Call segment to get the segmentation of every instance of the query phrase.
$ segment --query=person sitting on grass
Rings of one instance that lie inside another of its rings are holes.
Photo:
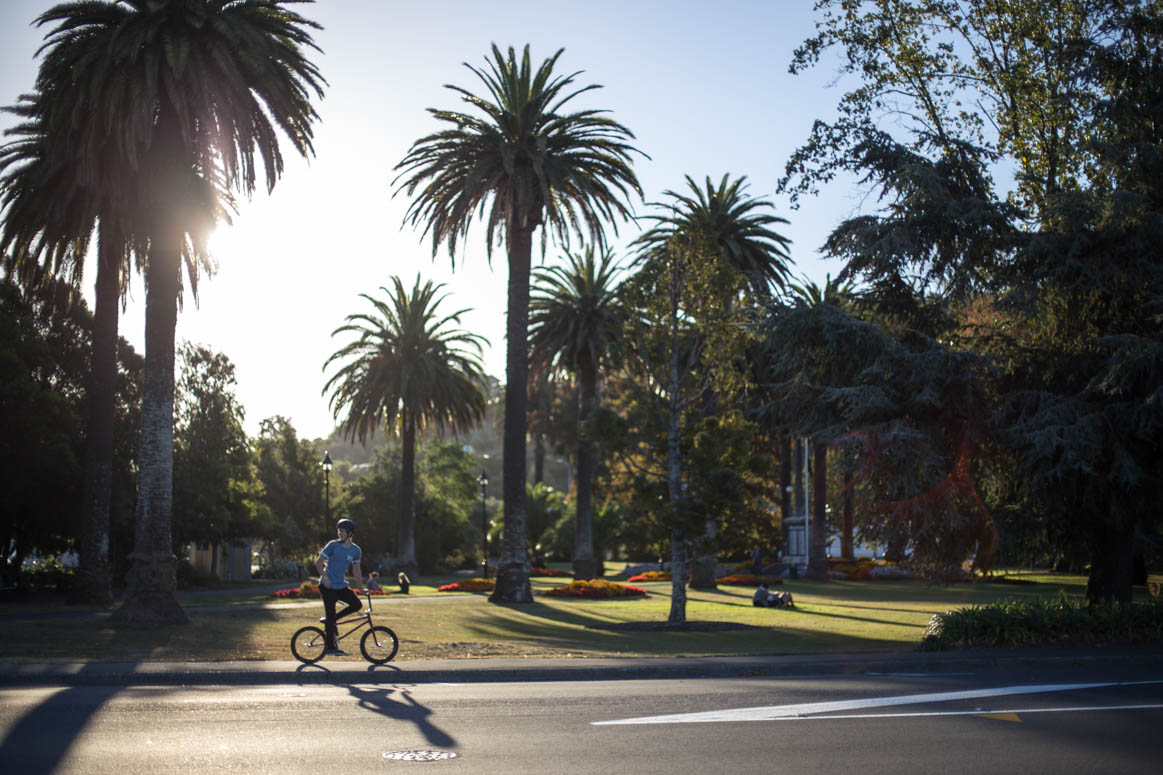
[[[397,578],[401,594],[408,594],[410,586],[410,578],[403,572],[399,572]]]
[[[378,571],[374,571],[369,574],[369,577],[367,583],[367,589],[370,591],[382,591],[382,588],[378,582],[379,573]]]

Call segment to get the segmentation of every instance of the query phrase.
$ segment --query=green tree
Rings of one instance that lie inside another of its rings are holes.
[[[577,418],[578,425],[576,455],[577,477],[575,554],[573,560],[575,579],[597,578],[600,561],[594,554],[593,519],[593,491],[596,449],[584,431],[584,425],[598,405],[598,384],[603,358],[622,324],[615,281],[617,266],[610,251],[596,257],[592,246],[581,255],[566,253],[567,265],[538,270],[530,312],[530,348],[534,363],[545,363],[548,370],[556,366],[576,374],[579,382]]]
[[[211,224],[221,216],[219,191],[235,188],[250,195],[261,165],[269,190],[283,170],[276,125],[300,153],[309,154],[314,115],[308,92],[321,93],[321,77],[302,52],[313,44],[305,29],[316,26],[276,2],[181,0],[159,3],[136,0],[124,3],[78,3],[55,6],[40,17],[38,23],[55,25],[46,38],[46,48],[87,67],[70,69],[47,64],[40,70],[61,80],[37,84],[45,94],[71,97],[74,114],[85,126],[76,138],[82,164],[95,165],[109,148],[143,171],[135,181],[141,231],[134,235],[150,248],[146,272],[146,378],[142,409],[138,511],[134,557],[125,602],[117,611],[117,622],[148,626],[186,620],[174,596],[174,562],[171,549],[174,338],[183,254],[200,253]],[[195,281],[194,266],[187,260],[188,280]]]
[[[433,256],[445,241],[453,259],[458,238],[466,235],[476,211],[487,220],[486,244],[490,257],[495,235],[504,237],[509,267],[505,409],[503,498],[506,528],[495,590],[490,599],[496,602],[532,602],[524,513],[528,350],[527,335],[532,242],[534,232],[540,227],[543,253],[549,233],[566,245],[571,231],[585,231],[593,244],[604,245],[603,223],[631,216],[626,200],[630,191],[642,193],[629,161],[636,150],[625,141],[634,137],[625,127],[596,110],[563,111],[575,97],[598,86],[573,87],[575,74],[562,76],[552,73],[563,48],[533,70],[527,45],[520,60],[512,47],[506,55],[494,44],[488,70],[467,66],[490,93],[486,99],[460,87],[448,86],[480,115],[431,109],[434,118],[453,127],[419,139],[396,168],[404,179],[399,189],[415,195],[405,220],[432,233]]]
[[[620,335],[622,364],[612,391],[621,398],[607,411],[600,409],[591,416],[590,429],[610,453],[617,455],[630,480],[637,507],[660,521],[668,535],[671,556],[672,594],[669,622],[685,622],[685,580],[689,553],[692,546],[707,554],[708,535],[718,528],[715,519],[727,519],[729,510],[719,509],[722,479],[716,479],[724,448],[719,419],[730,411],[708,406],[707,397],[730,393],[738,384],[733,354],[740,352],[746,334],[738,316],[742,308],[732,302],[745,286],[743,275],[716,259],[716,253],[699,240],[683,237],[650,247],[638,257],[638,271],[622,285],[627,312],[624,332]]]
[[[253,480],[251,447],[242,425],[245,413],[233,392],[236,383],[233,365],[227,357],[203,347],[185,343],[180,350],[181,369],[175,397],[174,514],[173,539],[178,554],[189,541],[217,545],[254,537],[268,537],[270,525],[260,525],[260,516],[270,513],[260,506]],[[218,554],[216,549],[212,560],[216,566]]]
[[[258,435],[253,441],[256,475],[261,488],[261,502],[269,512],[276,528],[273,535],[278,553],[300,559],[313,558],[328,536],[334,534],[334,526],[325,523],[324,478],[320,464],[323,454],[316,443],[298,437],[296,430],[288,419],[277,416],[261,421]]]
[[[481,545],[479,514],[473,519],[473,508],[480,505],[476,482],[476,460],[461,444],[449,441],[437,441],[429,437],[422,440],[417,453],[416,491],[417,539],[416,561],[421,574],[444,572],[454,568],[473,567]],[[356,521],[360,529],[360,545],[366,557],[365,571],[383,564],[382,570],[388,570],[395,561],[402,517],[399,498],[401,471],[399,446],[392,445],[377,450],[372,472],[356,479],[345,487],[344,513]]]
[[[827,580],[827,487],[828,475],[827,460],[828,444],[821,439],[816,439],[814,448],[815,458],[813,469],[814,480],[812,485],[815,496],[809,548],[808,575],[814,579]],[[814,306],[829,304],[841,309],[848,307],[852,292],[851,282],[843,285],[838,281],[834,281],[828,276],[823,288],[805,279],[802,283],[793,283],[790,287],[790,295],[793,303]],[[851,557],[852,529],[849,510],[845,508],[846,520],[844,533],[844,545],[848,547],[848,552],[845,556]]]
[[[848,220],[829,240],[828,251],[847,260],[847,272],[870,283],[884,312],[893,310],[933,336],[943,337],[952,329],[941,305],[929,303],[934,293],[964,305],[985,291],[1013,325],[982,347],[1000,369],[995,388],[1002,406],[994,421],[1009,449],[1019,452],[1040,507],[1057,526],[1051,532],[1091,554],[1090,600],[1129,600],[1134,533],[1157,523],[1141,504],[1156,485],[1158,450],[1138,435],[1152,392],[1136,375],[1152,373],[1158,337],[1159,274],[1143,230],[1156,217],[1158,69],[1153,58],[1160,44],[1160,8],[1152,2],[976,2],[904,4],[885,1],[852,10],[831,2],[819,35],[803,47],[796,63],[811,64],[828,46],[840,46],[863,83],[843,98],[843,120],[831,126],[819,125],[788,166],[788,178],[801,193],[840,170],[859,172],[886,195],[885,213]],[[1001,159],[1018,169],[1016,186],[1004,202],[994,191],[993,164]],[[905,136],[891,136],[874,126],[890,107]]]
[[[392,290],[381,288],[387,298],[383,301],[361,294],[375,308],[375,314],[357,313],[347,316],[346,324],[334,330],[333,335],[352,334],[356,337],[326,360],[325,369],[335,362],[340,366],[324,386],[324,393],[331,392],[330,405],[337,420],[342,414],[342,433],[362,443],[382,422],[390,434],[397,435],[402,441],[401,510],[400,533],[396,556],[397,570],[413,575],[417,573],[415,542],[415,455],[417,434],[428,429],[464,431],[480,423],[485,413],[484,375],[480,360],[483,337],[453,327],[467,309],[443,316],[436,310],[447,295],[439,295],[443,285],[422,284],[418,276],[411,291],[407,291],[398,277],[394,277]]]
[[[70,291],[64,283],[27,292],[5,278],[0,285],[0,406],[6,418],[0,437],[0,461],[4,464],[2,480],[5,491],[5,506],[0,515],[0,567],[5,585],[15,585],[23,559],[32,552],[54,553],[66,550],[76,529],[80,497],[79,485],[86,336],[83,305],[69,302]]]
[[[745,175],[733,181],[725,174],[716,188],[708,175],[702,189],[687,175],[686,180],[691,196],[665,191],[666,201],[657,205],[663,212],[652,217],[656,224],[636,241],[643,256],[667,250],[682,250],[694,260],[717,260],[720,265],[715,282],[704,286],[704,291],[717,297],[687,304],[688,314],[705,319],[713,309],[727,317],[735,317],[746,308],[748,302],[771,300],[772,288],[783,289],[791,260],[787,251],[790,241],[771,228],[787,221],[763,210],[773,207],[769,200],[748,196]],[[718,547],[716,518],[709,516],[699,551],[692,566],[692,586],[707,589],[715,588]],[[699,327],[718,340],[715,345],[723,353],[736,351],[744,345],[737,337],[728,350],[721,349],[726,342],[723,334],[731,328],[704,321]],[[704,398],[704,414],[716,414],[722,397],[708,384]],[[743,287],[730,276],[736,272],[746,281]],[[720,367],[719,381],[723,382],[727,372]],[[731,358],[715,359],[720,363],[729,363]],[[750,298],[742,291],[750,289]]]

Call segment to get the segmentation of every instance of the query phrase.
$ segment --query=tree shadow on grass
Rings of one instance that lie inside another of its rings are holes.
[[[91,719],[105,703],[122,690],[121,686],[76,685],[61,689],[27,713],[9,729],[0,744],[0,760],[6,773],[50,773],[55,771]],[[89,664],[80,669],[80,676],[93,669]]]
[[[922,624],[915,624],[904,622],[869,617],[835,613],[831,613],[813,608],[805,608],[797,606],[794,612],[808,616],[816,616],[877,624],[884,624],[894,626],[913,628],[924,630],[927,626],[927,622]]]

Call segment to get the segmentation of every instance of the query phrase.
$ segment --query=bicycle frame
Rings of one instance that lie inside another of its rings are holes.
[[[348,617],[335,621],[337,631],[336,644],[353,633],[366,627],[373,626],[371,615],[372,611],[371,595],[370,591],[365,593],[369,607],[361,613],[349,615]],[[338,634],[338,629],[340,625],[350,624],[357,622],[359,623],[341,634]]]

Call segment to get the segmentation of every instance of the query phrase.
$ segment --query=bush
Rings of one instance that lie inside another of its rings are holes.
[[[178,586],[183,588],[194,587],[211,587],[218,585],[218,580],[210,573],[197,568],[190,562],[184,559],[179,561],[176,574]]]
[[[932,617],[920,644],[921,650],[941,650],[954,647],[1045,645],[1098,645],[1114,642],[1157,642],[1163,639],[1163,603],[1157,598],[1147,602],[1127,605],[1089,605],[1083,599],[1072,600],[1061,594],[1057,600],[1003,601],[987,605],[972,606],[937,614]]]
[[[531,577],[567,577],[572,576],[572,572],[539,567],[532,567],[530,574]]]
[[[74,570],[70,568],[65,568],[58,557],[48,557],[34,562],[25,563],[18,571],[16,586],[23,589],[45,589],[52,588],[62,592],[69,587],[74,577]]]
[[[558,597],[574,597],[596,599],[608,599],[618,597],[645,596],[648,592],[641,588],[601,579],[584,581],[574,581],[569,584],[553,588],[539,594]]]
[[[273,562],[255,569],[252,573],[252,579],[284,579],[299,578],[300,570],[304,567],[302,563],[288,558],[279,558]],[[315,573],[313,569],[304,575],[311,575]]]

